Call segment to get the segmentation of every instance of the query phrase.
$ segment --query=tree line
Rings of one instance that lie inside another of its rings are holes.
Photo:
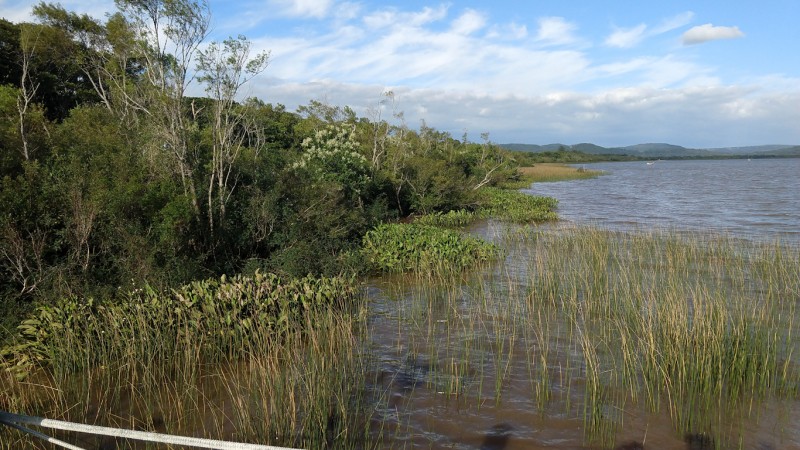
[[[516,176],[512,154],[492,144],[484,134],[481,144],[456,139],[423,123],[415,130],[407,125],[390,91],[362,118],[353,109],[312,100],[294,112],[256,98],[239,99],[242,86],[269,67],[269,53],[253,54],[251,42],[244,35],[208,43],[210,12],[206,4],[193,0],[116,0],[117,11],[102,20],[67,10],[54,3],[35,4],[33,23],[0,22],[0,289],[5,329],[30,307],[65,297],[113,297],[146,284],[163,289],[201,278],[263,270],[294,276],[334,274],[360,268],[355,252],[364,234],[381,222],[475,205],[477,190]],[[191,82],[203,86],[207,96],[194,98],[186,93]]]

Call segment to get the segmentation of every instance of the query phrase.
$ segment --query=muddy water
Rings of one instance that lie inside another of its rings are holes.
[[[383,448],[524,449],[702,449],[707,448],[800,449],[800,402],[766,400],[734,408],[720,404],[713,433],[702,430],[680,433],[666,405],[669,399],[661,399],[662,407],[656,412],[642,400],[619,391],[611,394],[624,401],[607,402],[600,413],[606,431],[599,438],[588,436],[584,408],[587,403],[586,368],[576,329],[555,312],[531,302],[526,286],[525,255],[512,250],[503,266],[431,286],[413,277],[389,277],[372,283],[369,292],[372,302],[370,347],[376,358],[373,390],[378,398],[372,433],[383,441]],[[472,231],[499,242],[502,226],[489,222]],[[546,326],[528,326],[538,319]]]

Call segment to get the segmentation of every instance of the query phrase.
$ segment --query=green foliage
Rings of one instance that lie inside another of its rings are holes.
[[[0,18],[0,86],[7,85],[12,85],[17,86],[21,78],[21,70],[19,63],[21,56],[19,37],[20,32],[19,25],[10,22],[4,19]]]
[[[486,188],[481,191],[481,197],[479,211],[481,215],[516,223],[538,223],[548,221],[557,220],[557,215],[554,211],[558,201],[549,197],[533,196],[517,191],[506,190],[497,188]]]
[[[458,210],[452,210],[445,213],[439,212],[421,216],[414,220],[414,224],[419,225],[426,225],[449,228],[463,227],[468,225],[478,219],[480,216],[474,212],[462,209]]]
[[[369,165],[366,159],[358,152],[358,148],[353,136],[353,129],[345,125],[329,125],[317,131],[314,135],[303,140],[302,145],[304,151],[299,160],[292,167],[300,171],[312,181],[318,183],[332,182],[340,186],[345,191],[345,195],[351,195],[358,196],[362,194],[370,181]]]
[[[539,152],[517,151],[510,151],[517,163],[521,166],[532,166],[538,163],[567,163],[565,164],[615,161],[627,161],[640,159],[634,156],[615,154],[602,154],[602,155],[587,153],[575,150],[569,151],[555,151]]]
[[[473,267],[479,263],[497,258],[500,253],[497,247],[480,239],[467,236],[457,232],[432,226],[409,224],[383,224],[367,233],[363,239],[361,253],[374,269],[385,272],[416,272],[421,273],[458,271]]]
[[[71,299],[59,301],[56,305],[39,307],[35,313],[18,326],[18,343],[3,349],[0,353],[7,366],[27,371],[31,363],[50,365],[57,361],[59,366],[78,370],[95,366],[99,360],[120,359],[125,355],[114,355],[107,352],[123,352],[132,350],[123,342],[151,343],[135,347],[140,360],[162,360],[171,356],[172,346],[182,341],[195,342],[200,346],[207,362],[233,356],[243,349],[252,333],[268,329],[277,337],[295,327],[301,326],[306,313],[324,308],[343,308],[352,302],[358,291],[353,280],[341,277],[284,279],[274,274],[256,272],[252,277],[239,276],[193,282],[170,292],[159,292],[148,286],[133,292],[123,302],[103,302],[92,299]],[[104,353],[84,353],[71,345],[81,341],[86,348],[104,348]]]
[[[236,104],[234,92],[253,74],[266,67],[266,53],[256,56],[248,66],[249,44],[244,37],[207,47],[194,47],[205,35],[208,17],[204,4],[187,0],[145,3],[125,0],[105,21],[71,12],[58,5],[39,3],[33,12],[40,23],[24,27],[3,23],[0,38],[9,43],[8,51],[20,57],[19,35],[25,27],[28,54],[31,58],[30,87],[39,86],[25,117],[24,143],[19,130],[18,87],[0,86],[0,173],[0,249],[10,256],[0,259],[2,309],[13,323],[32,304],[48,305],[63,297],[115,298],[131,288],[148,284],[161,289],[224,273],[261,270],[295,276],[330,275],[363,270],[364,260],[356,256],[365,234],[386,219],[474,208],[483,186],[495,186],[514,174],[510,153],[493,145],[462,142],[423,124],[419,131],[409,129],[392,101],[392,123],[380,119],[380,113],[360,119],[352,108],[315,101],[293,113],[253,98]],[[212,98],[185,97],[186,69],[196,61],[188,56],[200,48],[200,77]],[[452,226],[470,220],[449,212],[425,220]],[[166,34],[153,36],[150,23],[171,27]],[[170,41],[156,49],[153,44],[162,37]],[[169,48],[186,53],[163,54]]]

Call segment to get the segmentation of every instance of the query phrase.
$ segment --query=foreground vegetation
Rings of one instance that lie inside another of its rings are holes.
[[[29,355],[40,369],[17,379],[18,371],[1,371],[0,409],[99,425],[250,442],[268,442],[302,448],[321,448],[328,442],[362,442],[368,433],[369,403],[364,391],[369,360],[361,355],[358,343],[364,338],[362,303],[351,282],[341,279],[309,279],[285,284],[273,276],[261,275],[193,284],[166,296],[143,291],[127,306],[74,303],[43,309],[21,329],[31,345],[16,349],[18,354]],[[0,448],[33,448],[39,441],[4,429]],[[86,438],[78,444],[98,448],[112,445],[114,441]],[[74,435],[64,438],[75,443]]]

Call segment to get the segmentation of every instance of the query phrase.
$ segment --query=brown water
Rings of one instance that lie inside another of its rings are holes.
[[[379,398],[373,433],[382,437],[385,448],[523,449],[582,449],[609,448],[610,435],[616,449],[700,449],[705,448],[800,449],[800,402],[765,399],[744,405],[716,405],[713,431],[679,432],[663,397],[657,413],[641,398],[635,399],[623,392],[610,393],[616,401],[605,402],[599,415],[608,428],[606,439],[588,436],[584,412],[587,392],[586,363],[579,342],[579,331],[555,311],[533,303],[526,282],[526,253],[512,250],[502,266],[432,286],[414,277],[389,277],[373,282],[369,291],[371,299],[371,349],[378,359],[374,389]],[[472,231],[499,243],[503,226],[489,222]],[[538,318],[545,324],[544,329],[525,325]]]

